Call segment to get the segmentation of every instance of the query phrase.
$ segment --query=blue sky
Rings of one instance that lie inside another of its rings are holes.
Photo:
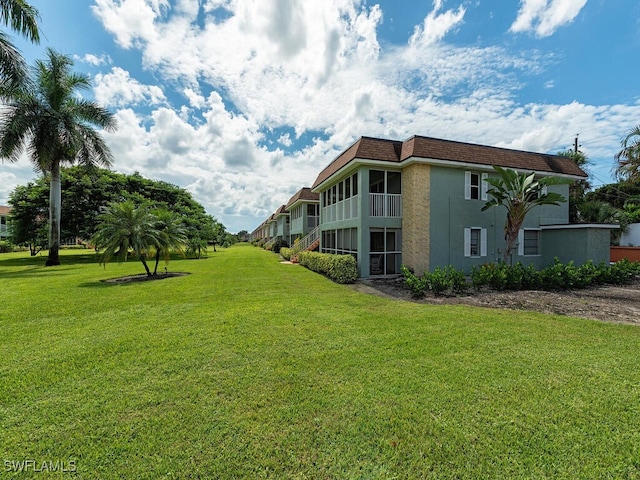
[[[635,0],[471,0],[465,1],[249,0],[31,0],[41,15],[42,43],[35,47],[15,38],[29,63],[43,56],[46,46],[73,57],[75,70],[91,76],[94,87],[88,94],[116,114],[119,129],[104,136],[115,155],[113,169],[125,173],[139,172],[150,178],[168,181],[185,188],[231,231],[252,230],[303,186],[310,186],[321,169],[361,135],[400,139],[420,135],[550,153],[572,148],[575,135],[592,163],[589,169],[594,184],[610,183],[613,158],[625,133],[640,122],[640,92],[638,88],[640,45],[640,4]],[[11,164],[0,164],[0,204],[5,204],[11,189],[36,177],[27,159]]]

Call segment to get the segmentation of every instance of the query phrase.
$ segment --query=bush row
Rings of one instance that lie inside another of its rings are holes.
[[[306,251],[298,253],[298,262],[303,266],[311,270],[322,274],[334,281],[341,284],[354,283],[358,277],[357,263],[353,256],[349,255],[340,255]]]
[[[438,267],[432,272],[426,272],[421,276],[417,276],[403,265],[402,272],[407,286],[415,297],[424,296],[428,290],[437,295],[453,295],[461,293],[472,288],[477,291],[482,289],[505,290],[560,290],[586,288],[594,285],[631,283],[640,273],[640,263],[622,260],[611,265],[602,262],[597,265],[590,261],[578,267],[572,262],[563,265],[556,257],[553,264],[541,270],[537,270],[533,265],[525,266],[519,262],[514,265],[509,265],[502,263],[491,263],[473,267],[470,276],[466,277],[463,272],[448,266],[442,269]]]

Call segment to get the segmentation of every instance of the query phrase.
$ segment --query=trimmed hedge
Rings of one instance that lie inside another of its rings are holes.
[[[477,291],[486,288],[494,290],[559,290],[576,289],[605,284],[626,284],[635,280],[640,273],[640,262],[633,262],[622,260],[610,265],[603,262],[597,265],[590,261],[578,267],[572,262],[563,265],[556,257],[553,264],[541,270],[537,270],[531,265],[525,267],[519,262],[512,266],[502,263],[490,263],[477,267],[473,267],[469,279],[460,271],[448,266],[443,269],[437,268],[432,272],[426,272],[421,276],[417,276],[403,265],[402,270],[406,285],[415,297],[423,297],[428,290],[437,295],[453,295],[461,293],[471,287]]]
[[[315,272],[320,273],[326,276],[337,283],[344,284],[353,283],[358,279],[357,261],[350,255],[342,255],[303,251],[298,254],[298,262],[303,266]]]
[[[280,255],[282,256],[284,260],[290,260],[291,256],[291,248],[283,247],[281,247],[280,251]]]

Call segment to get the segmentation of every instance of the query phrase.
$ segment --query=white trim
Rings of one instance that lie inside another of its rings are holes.
[[[615,224],[559,224],[555,225],[544,225],[539,228],[542,230],[548,230],[571,229],[582,229],[586,228],[607,229],[619,229],[621,225]]]
[[[444,160],[416,157],[410,157],[400,162],[385,162],[387,163],[398,164],[404,167],[413,163],[421,163],[439,166],[446,166],[463,169],[467,169],[491,172],[495,172],[492,165],[488,165],[451,160]],[[529,169],[523,169],[507,166],[501,166],[502,168],[506,168],[514,170],[519,173],[535,173],[540,176],[546,177],[551,176],[576,180],[585,180],[587,176],[580,176],[555,172],[531,170]]]
[[[315,187],[310,190],[313,192],[319,192],[326,188],[324,185],[328,184],[333,185],[333,178],[337,178],[341,179],[353,170],[357,169],[361,166],[380,166],[390,170],[401,170],[405,167],[410,165],[416,163],[438,166],[443,166],[461,169],[468,169],[487,172],[495,172],[492,165],[481,164],[450,160],[445,160],[417,157],[410,157],[400,162],[381,160],[374,160],[358,158],[354,158]],[[502,167],[514,170],[519,173],[534,173],[540,176],[545,177],[552,176],[574,180],[585,180],[587,177],[554,172],[520,169],[513,167],[506,166]]]
[[[480,237],[480,243],[481,241],[480,250],[480,256],[482,257],[486,257],[487,255],[487,229],[483,228],[481,228]]]
[[[466,201],[471,199],[471,178],[472,172],[470,171],[465,171],[464,197]]]
[[[471,257],[471,228],[464,228],[464,256],[467,257]]]
[[[488,177],[488,173],[481,173],[480,190],[481,188],[481,200],[485,201],[488,199],[487,195],[488,187],[488,182],[487,184],[486,180]]]
[[[518,232],[518,255],[520,256],[524,256],[524,229],[520,229]]]
[[[487,256],[487,229],[479,227],[465,227],[464,230],[464,256],[468,258],[478,258]],[[479,230],[480,234],[479,243],[480,241],[479,249],[480,247],[479,255],[471,255],[471,230]]]

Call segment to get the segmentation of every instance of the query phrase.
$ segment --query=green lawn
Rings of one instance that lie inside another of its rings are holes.
[[[107,284],[99,280],[143,272],[139,262],[99,266],[90,252],[62,252],[62,267],[42,267],[44,259],[21,254],[0,254],[0,425],[1,478],[208,478],[383,478],[640,478],[640,328],[534,313],[408,303],[364,295],[297,266],[280,264],[276,255],[245,244],[210,254],[206,260],[172,260],[168,270],[191,272],[189,276],[135,284]],[[28,460],[72,465],[76,472],[14,472],[17,462]]]

